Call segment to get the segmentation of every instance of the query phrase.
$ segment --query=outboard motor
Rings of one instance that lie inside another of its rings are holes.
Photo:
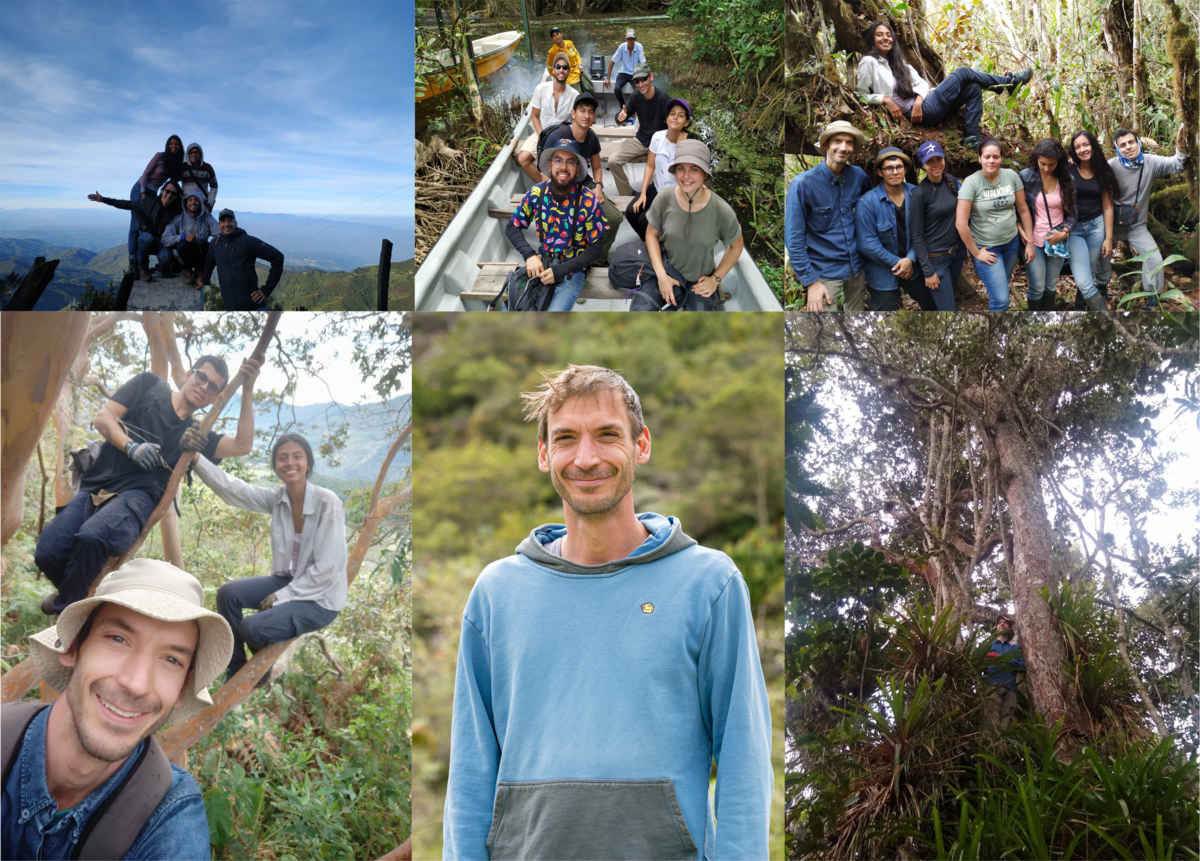
[[[605,56],[601,54],[596,55],[592,55],[590,62],[589,75],[592,81],[603,81],[605,76]]]

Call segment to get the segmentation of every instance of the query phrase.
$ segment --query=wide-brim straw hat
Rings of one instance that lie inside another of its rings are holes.
[[[57,691],[65,690],[73,670],[59,663],[59,656],[67,652],[95,607],[103,603],[117,604],[153,619],[170,622],[196,621],[199,626],[199,637],[194,660],[191,689],[185,692],[183,703],[171,712],[168,724],[180,722],[213,704],[206,687],[226,669],[233,651],[234,639],[229,625],[223,617],[204,608],[204,589],[195,577],[164,561],[135,558],[103,578],[93,597],[71,604],[59,616],[56,624],[30,637],[31,654],[42,680]]]
[[[864,133],[853,126],[848,122],[839,120],[831,123],[823,130],[819,138],[818,144],[818,148],[824,151],[828,138],[836,134],[850,134],[855,138],[859,147],[865,147],[866,143],[866,139]]]
[[[668,166],[668,171],[673,173],[678,165],[687,163],[700,167],[708,176],[712,176],[711,156],[708,147],[701,141],[690,138],[678,143],[674,156]]]

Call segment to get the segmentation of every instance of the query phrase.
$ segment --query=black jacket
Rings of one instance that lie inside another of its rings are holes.
[[[201,279],[206,284],[211,283],[212,269],[217,268],[224,305],[227,311],[263,310],[266,306],[251,299],[251,293],[259,289],[255,267],[255,260],[262,259],[269,261],[271,266],[266,283],[261,289],[264,294],[270,295],[279,282],[283,269],[284,255],[275,248],[238,228],[233,235],[219,234],[211,244]]]
[[[164,230],[182,210],[180,202],[177,198],[168,208],[163,206],[160,196],[155,195],[134,201],[107,198],[102,196],[101,202],[114,207],[132,211],[141,222],[142,230],[150,233],[160,240]]]

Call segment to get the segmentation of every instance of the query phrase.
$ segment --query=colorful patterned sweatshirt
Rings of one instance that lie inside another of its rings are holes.
[[[600,240],[609,226],[593,191],[576,183],[564,200],[556,200],[550,189],[551,182],[537,183],[529,190],[515,210],[505,230],[506,236],[523,259],[540,255],[545,263],[549,257],[562,259],[551,266],[557,282],[575,272],[588,267],[599,257],[601,250]],[[536,225],[540,247],[535,251],[527,242],[522,232],[531,225]]]

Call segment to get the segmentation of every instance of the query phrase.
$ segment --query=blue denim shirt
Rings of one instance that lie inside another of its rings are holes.
[[[791,266],[802,284],[806,286],[825,278],[837,280],[849,279],[863,269],[855,238],[854,208],[860,197],[871,185],[864,169],[846,164],[841,177],[836,177],[823,160],[819,165],[802,173],[793,180],[788,190],[785,207],[785,240]]]
[[[985,667],[984,672],[985,681],[992,684],[1001,685],[1015,693],[1017,685],[1015,674],[1011,668],[1025,668],[1025,662],[1021,654],[1021,646],[1009,640],[1005,642],[996,637],[989,650],[988,658],[997,663]]]
[[[898,247],[898,235],[896,217],[896,207],[888,196],[885,187],[882,183],[863,194],[856,209],[856,224],[858,248],[865,261],[865,278],[867,285],[876,290],[887,291],[899,289],[899,284],[891,269],[901,259]],[[908,244],[903,255],[916,263],[917,259],[910,225],[911,199],[915,186],[905,182],[903,186],[905,201],[905,233]]]
[[[143,741],[109,779],[56,823],[51,824],[58,805],[49,792],[46,775],[46,732],[51,709],[47,708],[37,715],[29,726],[3,791],[0,807],[0,857],[7,859],[65,859],[70,857],[88,820],[130,770],[147,741]],[[206,861],[211,858],[209,830],[203,800],[197,783],[189,773],[172,764],[173,783],[170,790],[148,820],[124,857],[128,861],[171,859]]]

